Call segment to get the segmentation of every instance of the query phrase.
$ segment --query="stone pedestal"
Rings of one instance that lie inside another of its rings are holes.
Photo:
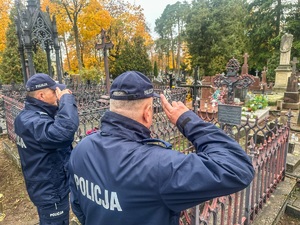
[[[298,103],[283,103],[283,108],[286,109],[298,110],[300,105],[299,101]]]
[[[285,91],[287,87],[288,82],[288,78],[291,76],[292,72],[291,66],[289,65],[281,65],[274,71],[276,71],[275,82],[275,84],[273,88],[273,91]]]
[[[297,92],[285,92],[284,95],[284,103],[298,103],[299,101],[299,93]]]
[[[299,93],[297,92],[285,92],[284,95],[284,100],[283,105],[282,105],[284,109],[288,109],[297,110],[299,109],[300,102],[299,101]]]

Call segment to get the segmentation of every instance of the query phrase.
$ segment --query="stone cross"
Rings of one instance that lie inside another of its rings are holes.
[[[107,42],[106,39],[106,32],[103,28],[101,31],[101,42],[100,44],[96,43],[95,46],[96,50],[103,49],[104,65],[105,69],[106,81],[107,93],[109,96],[110,86],[110,79],[109,72],[108,61],[107,50],[111,49],[113,46],[114,45],[110,42]]]
[[[255,73],[256,75],[254,76],[258,77],[258,72],[260,72],[256,69]]]
[[[242,67],[242,74],[248,74],[248,64],[247,60],[248,62],[248,57],[249,57],[248,53],[246,53],[243,55],[244,59],[244,63]]]
[[[295,74],[296,74],[296,69],[297,71],[296,67],[296,64],[300,62],[297,60],[297,57],[293,57],[293,60],[291,61],[292,67],[292,73]]]

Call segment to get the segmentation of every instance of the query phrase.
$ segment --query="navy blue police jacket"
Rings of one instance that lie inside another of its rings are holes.
[[[213,198],[237,192],[248,186],[253,179],[254,171],[251,160],[239,144],[214,125],[203,121],[196,114],[191,111],[186,112],[180,116],[176,124],[180,131],[195,147],[196,153],[186,154],[170,149],[168,144],[159,140],[151,139],[149,129],[137,122],[121,115],[108,111],[102,118],[100,130],[83,139],[72,151],[70,159],[70,177],[71,203],[73,211],[83,225],[162,225],[179,224],[179,212]]]
[[[78,112],[74,96],[70,94],[65,94],[60,98],[59,107],[51,105],[34,98],[27,96],[24,109],[16,117],[14,125],[15,129],[18,150],[27,191],[32,202],[37,206],[52,204],[57,202],[69,193],[68,170],[68,162],[72,148],[72,143],[79,124]]]

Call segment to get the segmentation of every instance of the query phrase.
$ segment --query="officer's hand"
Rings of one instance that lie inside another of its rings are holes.
[[[58,87],[56,87],[56,95],[58,100],[60,100],[61,96],[63,96],[65,94],[72,94],[71,90],[67,89],[62,90]]]
[[[178,119],[181,115],[189,110],[182,102],[178,101],[179,102],[173,101],[172,100],[172,104],[169,103],[163,94],[160,95],[160,96],[163,109],[166,115],[170,121],[171,123],[175,125]]]

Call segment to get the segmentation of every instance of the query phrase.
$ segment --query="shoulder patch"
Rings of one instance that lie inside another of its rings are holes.
[[[43,112],[37,111],[38,114],[43,115],[49,115],[47,113]]]
[[[153,139],[149,138],[151,139],[144,139],[140,141],[139,142],[143,144],[152,145],[157,145],[167,149],[171,149],[172,148],[172,144],[171,144],[168,142],[164,141],[160,139]]]
[[[16,144],[20,146],[22,148],[27,148],[23,140],[20,136],[16,135]]]

